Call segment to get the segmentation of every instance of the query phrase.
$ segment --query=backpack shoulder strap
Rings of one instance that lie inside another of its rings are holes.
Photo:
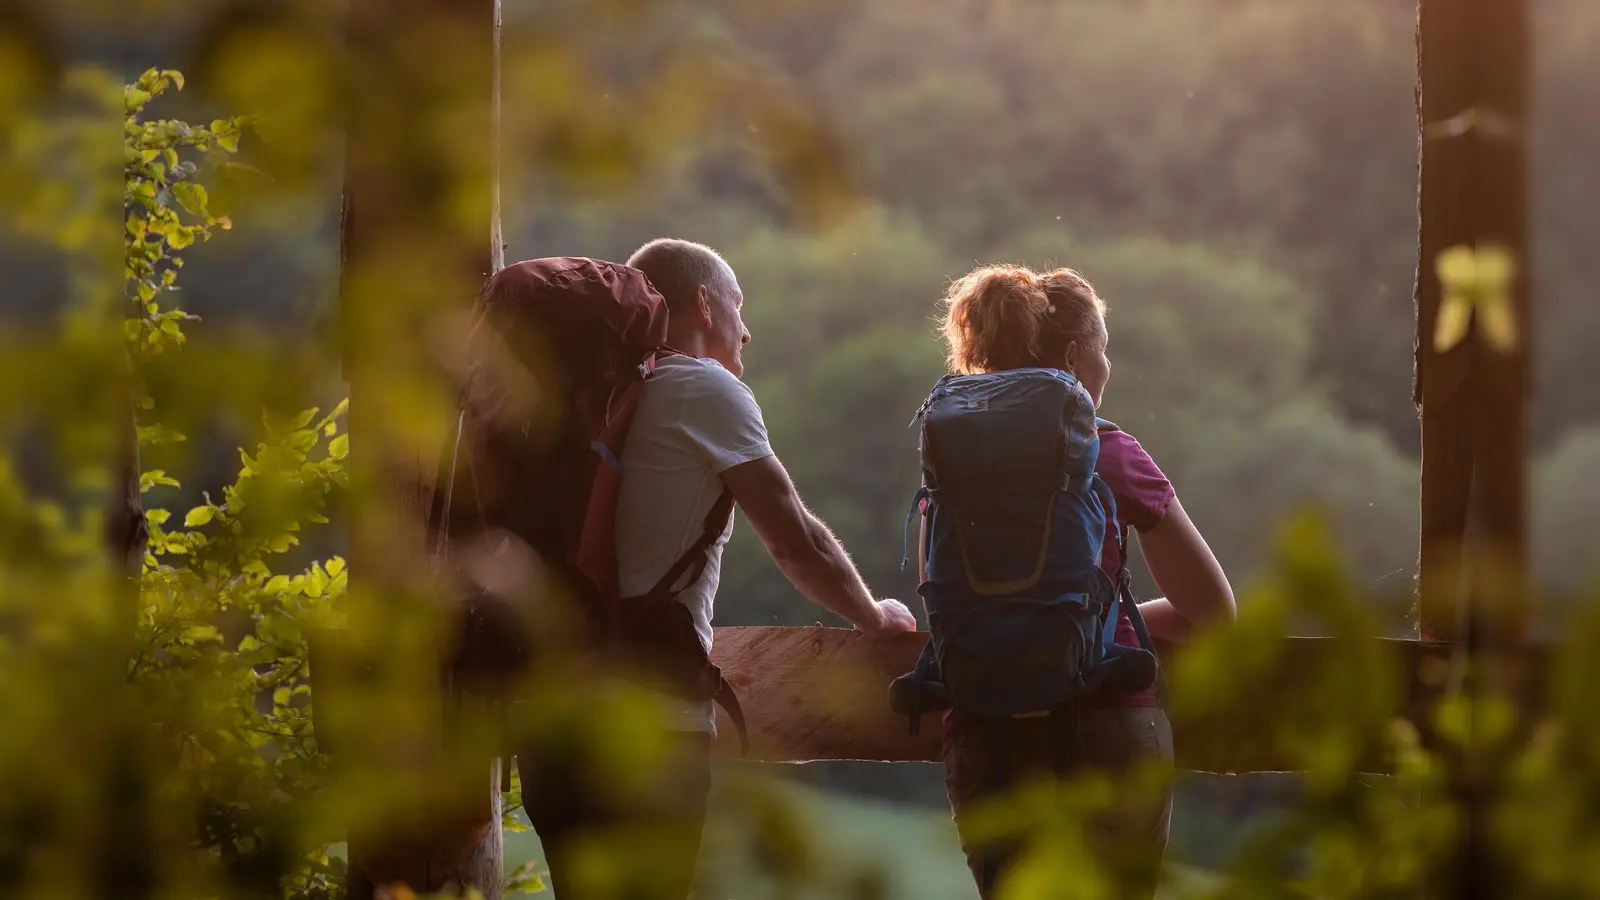
[[[1156,654],[1156,648],[1149,634],[1131,587],[1131,576],[1124,529],[1115,520],[1115,499],[1109,487],[1102,478],[1095,477],[1095,487],[1113,520],[1112,526],[1118,549],[1121,565],[1115,588],[1112,617],[1121,612],[1128,616],[1142,648],[1152,654]],[[1169,693],[1160,661],[1157,655],[1156,686],[1158,700],[1164,710],[1170,706]],[[1105,639],[1111,642],[1115,626],[1108,623]]]
[[[1120,613],[1128,586],[1128,569],[1125,537],[1117,517],[1114,494],[1105,480],[1096,474],[1092,478],[1092,489],[1099,498],[1106,515],[1108,526],[1115,538],[1121,562],[1118,579],[1102,627],[1102,647],[1109,647],[1113,642]]]
[[[707,514],[701,534],[691,546],[658,581],[644,597],[656,603],[669,602],[684,588],[698,581],[709,562],[709,550],[727,529],[733,515],[734,499],[732,492],[725,488]],[[719,669],[706,659],[703,663],[716,678],[711,700],[727,712],[739,736],[742,757],[748,757],[750,748],[746,718],[733,687]]]
[[[684,585],[692,584],[700,578],[709,560],[709,551],[727,528],[733,514],[734,500],[732,493],[726,487],[708,512],[700,536],[648,592],[648,596],[673,596],[683,588],[675,588],[680,582]],[[685,575],[692,571],[692,575],[684,580]]]
[[[1126,540],[1124,531],[1117,519],[1116,503],[1114,495],[1108,483],[1097,474],[1092,479],[1094,491],[1099,498],[1105,511],[1110,529],[1115,539],[1120,557],[1123,561],[1123,569],[1125,572],[1127,559]]]

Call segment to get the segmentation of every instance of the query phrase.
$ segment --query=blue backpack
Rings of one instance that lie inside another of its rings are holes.
[[[1156,661],[1142,628],[1138,628],[1144,649],[1117,646],[1113,639],[1128,580],[1114,585],[1099,565],[1108,522],[1115,522],[1115,502],[1109,487],[1096,474],[1100,429],[1116,427],[1097,419],[1091,397],[1072,375],[1058,369],[1032,368],[940,378],[911,423],[920,424],[923,482],[907,518],[907,531],[925,500],[927,573],[919,586],[932,634],[915,669],[892,684],[889,701],[897,714],[909,716],[914,734],[921,713],[955,706],[984,717],[1015,717],[1052,712],[1098,692],[1132,693],[1149,688],[1157,678]]]

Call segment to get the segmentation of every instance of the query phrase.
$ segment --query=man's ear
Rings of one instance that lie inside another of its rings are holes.
[[[714,325],[711,309],[711,305],[709,292],[706,286],[702,285],[697,288],[697,305],[704,324],[707,329],[711,329]]]

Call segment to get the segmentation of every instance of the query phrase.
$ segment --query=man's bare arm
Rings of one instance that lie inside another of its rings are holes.
[[[859,630],[879,637],[915,630],[917,624],[908,609],[895,600],[875,601],[844,549],[827,527],[804,506],[786,470],[774,455],[730,468],[721,477],[780,570],[806,598],[854,623]]]

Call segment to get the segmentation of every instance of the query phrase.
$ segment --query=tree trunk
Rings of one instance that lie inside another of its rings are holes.
[[[498,0],[352,0],[346,54],[347,135],[342,242],[341,300],[345,335],[345,374],[351,391],[351,633],[389,679],[403,680],[428,722],[366,724],[358,735],[340,732],[340,768],[350,774],[395,773],[382,820],[353,830],[350,840],[350,887],[353,898],[372,897],[385,886],[401,882],[417,892],[470,887],[492,899],[501,896],[500,770],[485,754],[461,756],[444,714],[434,642],[416,640],[416,631],[438,621],[429,611],[423,516],[443,419],[418,404],[437,383],[427,340],[437,335],[441,315],[466,308],[501,257],[496,151],[499,8]],[[463,190],[482,206],[475,225],[460,213]]]

